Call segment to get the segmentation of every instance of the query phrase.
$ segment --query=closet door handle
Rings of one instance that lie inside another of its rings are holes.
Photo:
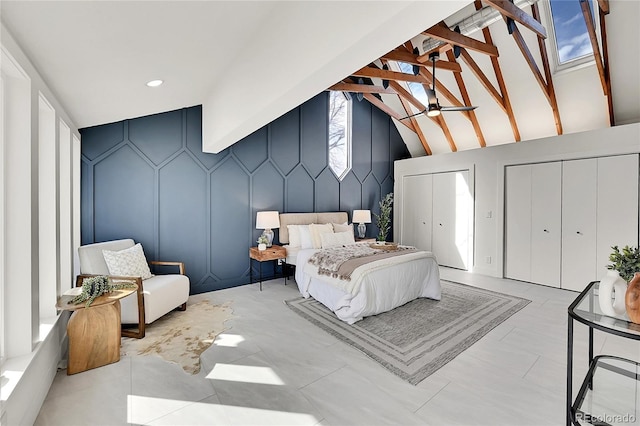
[[[543,232],[548,233],[550,232],[546,229],[544,229]]]
[[[581,235],[583,234],[579,231],[577,231],[576,234]]]

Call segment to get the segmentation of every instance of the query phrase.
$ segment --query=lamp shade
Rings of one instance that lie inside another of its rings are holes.
[[[355,223],[371,223],[371,214],[370,210],[354,210],[353,213],[353,220],[351,220]]]
[[[261,211],[257,212],[256,225],[256,229],[271,229],[280,227],[279,216],[278,211]]]

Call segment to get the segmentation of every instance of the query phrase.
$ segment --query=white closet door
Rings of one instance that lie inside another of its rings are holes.
[[[557,287],[560,287],[561,269],[561,213],[562,191],[561,185],[562,175],[562,166],[561,162],[534,164],[531,169],[531,282]]]
[[[505,277],[529,282],[531,278],[531,193],[532,165],[527,165],[506,167],[505,174],[505,224],[506,237],[505,246]]]
[[[423,250],[431,251],[432,215],[432,175],[429,174],[414,176],[405,176],[403,179],[402,228],[401,243],[407,245],[414,246]]]
[[[563,165],[562,200],[562,276],[561,287],[567,289],[581,291],[586,287],[588,283],[597,279],[596,264],[596,217],[597,159],[564,161]]]
[[[433,219],[432,250],[441,265],[462,269],[468,269],[471,247],[470,226],[473,210],[473,203],[469,186],[468,171],[453,172],[433,174]]]
[[[596,258],[597,280],[606,274],[606,265],[610,263],[609,258],[612,246],[616,245],[621,248],[627,245],[638,246],[638,178],[639,174],[638,163],[639,159],[637,154],[599,158],[597,164],[598,168],[597,195],[597,253]]]

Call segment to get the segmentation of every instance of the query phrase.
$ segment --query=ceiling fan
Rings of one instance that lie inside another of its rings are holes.
[[[428,105],[426,109],[417,113],[401,118],[401,120],[405,119],[426,113],[427,116],[432,117],[438,116],[441,112],[452,111],[469,111],[474,110],[477,106],[440,106],[436,94],[435,81],[436,83],[435,70],[435,63],[439,58],[439,52],[435,51],[430,54],[429,57],[432,62],[432,75],[433,79],[432,84],[432,89],[425,89],[428,100]]]

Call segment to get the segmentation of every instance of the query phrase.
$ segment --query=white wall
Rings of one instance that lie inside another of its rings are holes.
[[[78,167],[72,167],[73,162],[79,163],[79,135],[78,130],[27,57],[3,25],[1,29],[1,63],[2,83],[0,111],[3,115],[0,137],[2,144],[0,175],[0,206],[3,210],[0,221],[3,239],[0,245],[0,288],[1,302],[0,341],[2,358],[0,362],[0,419],[3,424],[33,424],[57,371],[57,366],[66,345],[65,335],[68,313],[57,314],[53,306],[62,289],[71,288],[72,253],[79,238],[73,234],[79,222],[79,203],[72,199],[77,192],[79,178]],[[58,199],[61,187],[66,190],[67,199],[62,209]],[[58,152],[60,138],[64,139],[65,152]],[[65,271],[65,283],[61,283],[59,271]],[[61,162],[64,166],[64,175],[60,171]]]
[[[503,277],[504,217],[504,168],[509,165],[582,158],[640,152],[640,123],[626,125],[589,131],[473,150],[395,161],[395,184],[394,235],[402,235],[401,210],[403,203],[402,178],[406,176],[465,169],[475,170],[475,218],[474,222],[475,234],[473,272],[499,277]],[[486,257],[491,257],[492,263],[486,264]]]

